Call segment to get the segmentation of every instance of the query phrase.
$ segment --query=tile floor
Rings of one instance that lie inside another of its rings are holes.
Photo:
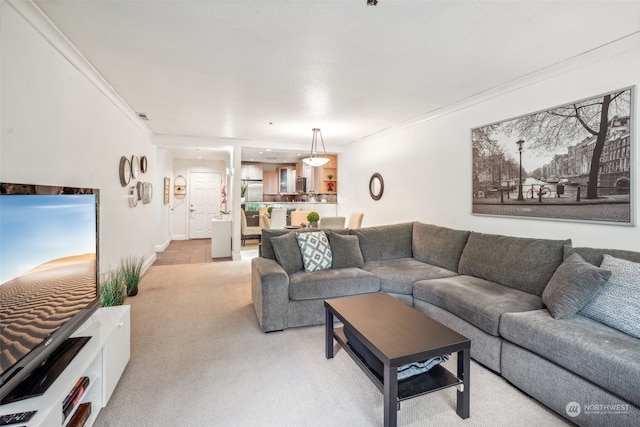
[[[196,263],[204,263],[230,260],[232,258],[221,258],[211,259],[211,239],[194,239],[192,240],[175,240],[171,242],[164,252],[160,252],[156,253],[157,258],[153,265],[191,264]],[[242,249],[243,257],[245,252],[250,251],[257,251],[258,244],[258,240],[248,240],[246,244]]]

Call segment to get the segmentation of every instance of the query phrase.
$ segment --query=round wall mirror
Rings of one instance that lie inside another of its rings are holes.
[[[373,200],[378,200],[381,198],[384,191],[384,182],[382,177],[379,173],[375,173],[370,177],[369,187],[369,191],[370,195]]]

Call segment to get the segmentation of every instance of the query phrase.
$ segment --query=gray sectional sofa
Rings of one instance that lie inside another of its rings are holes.
[[[583,311],[607,283],[612,273],[599,267],[605,255],[640,263],[640,252],[571,247],[571,241],[512,237],[458,230],[417,222],[350,230],[325,230],[333,253],[333,268],[306,273],[295,232],[264,229],[262,239],[262,256],[252,260],[252,298],[260,326],[266,332],[300,326],[322,324],[324,320],[324,299],[384,291],[468,337],[472,342],[471,357],[575,424],[589,426],[640,426],[640,340],[635,330],[625,332],[584,315]],[[640,311],[632,314],[640,324]]]

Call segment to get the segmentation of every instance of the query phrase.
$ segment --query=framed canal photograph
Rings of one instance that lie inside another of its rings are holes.
[[[635,128],[633,109],[636,87],[630,87],[527,115],[472,129],[472,177],[473,181],[472,214],[508,216],[578,221],[590,221],[634,225],[634,143],[632,135]]]

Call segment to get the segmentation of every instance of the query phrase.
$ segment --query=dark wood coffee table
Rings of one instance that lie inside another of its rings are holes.
[[[458,386],[457,397],[457,414],[464,419],[469,418],[470,390],[470,340],[385,293],[376,293],[328,300],[324,301],[326,316],[326,358],[331,359],[334,355],[334,338],[367,375],[384,395],[384,427],[392,427],[397,425],[397,412],[400,401],[453,386]],[[426,360],[433,357],[457,352],[457,375],[454,375],[441,365],[437,365],[427,372],[399,381],[397,379],[397,368],[408,363]],[[382,376],[369,367],[363,358],[349,346],[342,327],[338,328],[334,327],[334,317],[340,320],[384,365]]]

